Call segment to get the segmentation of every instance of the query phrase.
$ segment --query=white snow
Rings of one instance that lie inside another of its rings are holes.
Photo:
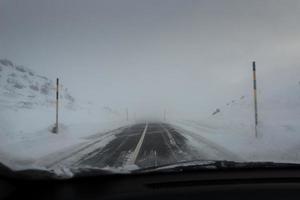
[[[52,163],[67,156],[74,151],[91,144],[92,145],[80,152],[75,159],[80,159],[86,153],[103,146],[115,138],[113,131],[108,137],[104,137],[109,131],[132,124],[132,121],[126,121],[126,116],[106,105],[101,105],[101,102],[87,103],[81,102],[72,96],[66,88],[61,88],[59,119],[60,125],[58,134],[51,133],[55,119],[55,108],[54,101],[55,97],[54,82],[45,77],[36,74],[28,68],[17,66],[4,60],[0,64],[0,161],[14,169],[35,168],[43,169]],[[168,122],[185,134],[191,145],[201,152],[208,154],[211,159],[224,159],[240,161],[253,161],[300,162],[300,83],[292,75],[290,79],[286,79],[276,87],[266,81],[258,92],[259,123],[258,130],[258,138],[255,137],[254,126],[253,99],[250,87],[246,88],[249,93],[240,95],[236,98],[216,107],[212,111],[213,115],[205,117],[173,116],[168,116]],[[70,174],[65,165],[57,168],[58,173]],[[123,166],[124,171],[137,168],[132,164]],[[102,140],[95,145],[91,143],[95,140]],[[73,161],[71,156],[67,161]],[[175,139],[170,138],[171,143]]]
[[[264,91],[260,91],[258,109],[259,107],[259,115],[258,136],[256,139],[255,135],[253,98],[251,94],[239,97],[229,102],[225,102],[223,106],[219,107],[221,112],[204,118],[194,119],[188,119],[172,118],[169,122],[189,132],[202,137],[212,142],[237,155],[241,159],[245,161],[263,161],[286,162],[293,162],[300,163],[300,125],[299,121],[300,117],[300,86],[296,80],[290,80],[295,83],[291,93],[291,87],[280,90],[272,91],[272,95],[264,94]],[[197,147],[195,143],[194,138],[190,138],[190,144]],[[290,93],[286,94],[282,91],[289,91]],[[199,143],[197,148],[200,148]]]
[[[125,120],[125,116],[118,115],[118,112],[105,105],[95,106],[96,104],[80,102],[70,95],[67,89],[61,88],[60,102],[59,107],[59,133],[54,135],[51,131],[55,121],[55,106],[54,102],[55,98],[54,82],[45,77],[36,74],[28,68],[18,66],[6,60],[1,60],[0,65],[0,161],[14,169],[33,168],[31,167],[40,168],[44,167],[39,165],[42,162],[36,162],[40,159],[56,153],[90,141],[87,137],[97,134],[98,137],[107,132],[132,123]],[[103,140],[99,145],[105,145],[104,141],[108,142],[110,140]],[[30,88],[33,84],[36,88]]]

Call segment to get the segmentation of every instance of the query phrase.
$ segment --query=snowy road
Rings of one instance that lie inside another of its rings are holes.
[[[148,124],[137,124],[127,128],[116,136],[116,139],[113,140],[100,150],[91,154],[80,161],[77,165],[101,167],[119,167],[127,165],[136,165],[143,168],[146,167],[156,166],[184,161],[188,160],[203,159],[199,153],[189,145],[187,143],[187,139],[167,124],[153,123]]]
[[[54,169],[62,167],[81,168],[90,167],[103,168],[107,167],[111,168],[132,169],[132,166],[143,168],[172,164],[183,161],[200,160],[238,160],[238,156],[219,145],[203,137],[199,134],[192,133],[175,125],[163,123],[141,123],[130,125],[113,130],[109,132],[96,134],[86,138],[86,142],[69,149],[52,154],[43,158],[38,164]]]

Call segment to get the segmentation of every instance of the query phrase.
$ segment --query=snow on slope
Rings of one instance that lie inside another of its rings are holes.
[[[29,164],[42,157],[70,146],[84,142],[86,136],[111,130],[125,125],[129,123],[119,113],[108,106],[97,106],[92,103],[87,103],[79,102],[69,93],[68,89],[63,86],[61,87],[59,116],[60,128],[59,134],[54,134],[49,131],[54,126],[55,118],[55,82],[44,76],[38,75],[27,67],[19,66],[6,59],[0,59],[0,162],[13,163],[9,166],[13,166]]]
[[[300,163],[300,125],[299,121],[300,117],[300,83],[296,80],[291,80],[289,85],[275,90],[259,90],[258,101],[259,115],[258,138],[255,137],[254,120],[254,113],[253,98],[251,94],[241,96],[233,100],[227,102],[213,111],[211,116],[203,119],[174,119],[171,123],[176,124],[182,128],[192,132],[196,135],[200,135],[222,146],[232,152],[238,155],[245,161],[265,161],[288,162],[295,162]]]
[[[9,107],[13,109],[22,108],[32,108],[36,106],[50,106],[54,104],[53,97],[55,94],[55,84],[53,80],[49,80],[47,77],[35,74],[32,70],[23,66],[15,65],[10,61],[6,59],[0,59],[0,105],[5,107]],[[71,109],[74,105],[75,99],[69,94],[68,89],[61,86],[62,90],[60,94],[60,99],[61,97],[64,106],[69,106]]]

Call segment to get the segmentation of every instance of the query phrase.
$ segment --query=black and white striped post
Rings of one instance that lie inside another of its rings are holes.
[[[258,119],[258,115],[257,100],[257,87],[256,72],[256,63],[254,62],[252,63],[253,69],[253,81],[254,97],[254,103],[255,119],[255,136],[257,139],[258,135],[257,131]]]
[[[58,125],[58,117],[59,101],[59,78],[57,78],[56,81],[56,122],[55,126],[54,133],[58,133],[58,128],[59,130]]]

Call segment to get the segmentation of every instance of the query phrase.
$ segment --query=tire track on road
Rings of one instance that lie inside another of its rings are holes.
[[[215,143],[204,137],[187,130],[184,129],[176,125],[168,125],[171,126],[175,130],[180,133],[184,136],[191,139],[188,140],[192,141],[196,141],[199,145],[203,144],[215,150],[215,152],[219,154],[220,158],[220,159],[224,160],[239,161],[243,161],[243,159],[239,156],[236,154],[230,151],[222,146]],[[212,155],[207,154],[207,156],[208,158],[212,156]]]

